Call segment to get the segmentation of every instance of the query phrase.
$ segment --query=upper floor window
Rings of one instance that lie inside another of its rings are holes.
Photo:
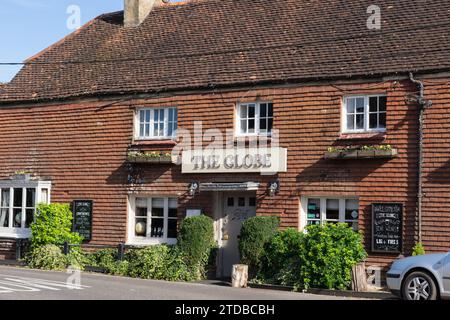
[[[0,183],[0,235],[16,237],[27,237],[31,235],[29,229],[34,220],[37,203],[49,203],[50,189],[50,182],[36,181],[25,181],[21,182],[15,181],[4,181]]]
[[[270,135],[272,131],[273,125],[273,103],[259,102],[261,103],[245,103],[237,105],[237,135]]]
[[[154,139],[171,138],[175,137],[178,126],[178,115],[177,108],[172,107],[170,108],[147,108],[138,110],[135,129],[135,135],[137,139]]]
[[[343,132],[359,132],[382,131],[386,131],[386,114],[387,96],[376,95],[378,96],[353,96],[344,98],[343,119]]]

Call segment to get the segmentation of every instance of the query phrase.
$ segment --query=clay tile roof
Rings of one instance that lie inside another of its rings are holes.
[[[380,0],[375,3],[381,7],[382,30],[369,30],[366,26],[368,16],[367,8],[375,2],[370,0],[204,0],[156,8],[138,28],[123,28],[123,11],[99,16],[73,34],[28,60],[28,62],[0,95],[0,101],[40,100],[110,94],[136,93],[246,85],[402,74],[409,72],[433,72],[450,70],[450,0]]]

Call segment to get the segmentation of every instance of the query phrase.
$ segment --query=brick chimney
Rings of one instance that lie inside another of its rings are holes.
[[[124,27],[135,27],[140,25],[146,18],[153,8],[169,2],[169,0],[124,0]]]

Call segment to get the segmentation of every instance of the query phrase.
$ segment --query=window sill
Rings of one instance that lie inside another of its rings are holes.
[[[384,140],[386,137],[386,131],[379,131],[375,132],[371,132],[351,133],[342,133],[339,138],[339,140],[362,140],[366,139],[371,140]]]
[[[1,229],[0,227],[0,238],[4,238],[21,239],[26,239],[31,237],[31,231],[30,229],[12,228],[6,228],[2,227]]]
[[[137,238],[133,238],[126,243],[127,245],[136,246],[146,246],[162,244],[174,245],[177,243],[177,239],[171,239],[173,238],[168,239],[162,238],[161,239],[155,238],[156,239],[145,238],[141,239]]]
[[[175,140],[166,138],[168,139],[137,139],[133,140],[132,145],[133,146],[156,146],[154,145],[162,146],[160,145],[167,146],[173,146],[177,144]]]

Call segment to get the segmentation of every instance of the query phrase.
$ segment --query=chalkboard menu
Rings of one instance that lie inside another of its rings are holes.
[[[93,205],[93,201],[89,200],[74,200],[73,203],[73,212],[74,216],[73,221],[73,231],[78,233],[87,241],[91,240],[92,234],[92,219]]]
[[[375,252],[400,253],[402,249],[402,228],[403,206],[402,204],[394,203],[374,203],[372,206],[372,250]]]

